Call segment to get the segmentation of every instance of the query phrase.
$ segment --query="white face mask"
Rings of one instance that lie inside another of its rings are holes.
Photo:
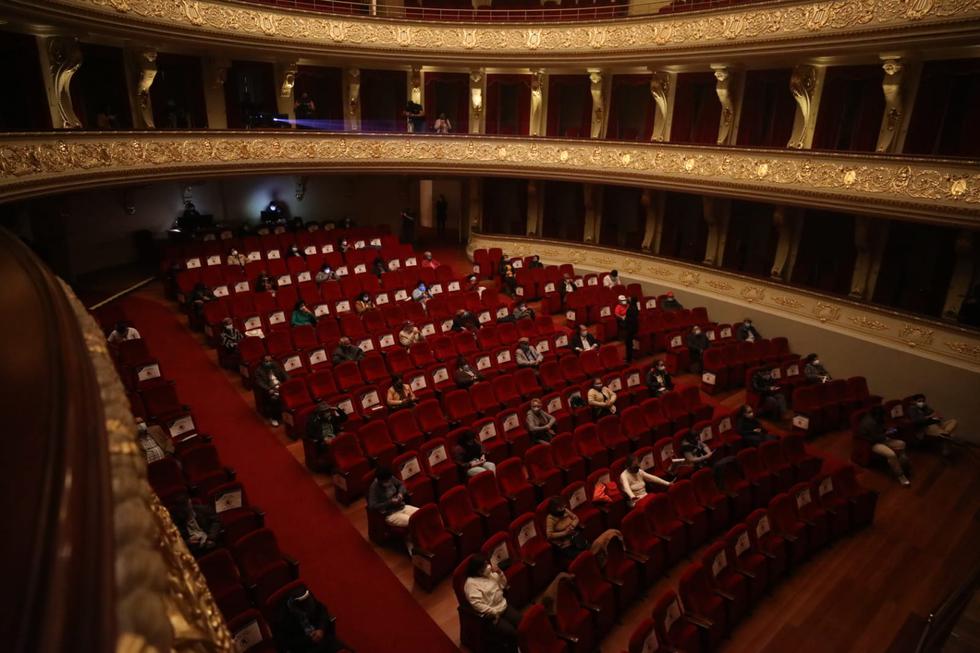
[[[815,359],[813,362],[813,364],[818,366],[820,365],[820,361],[819,359]]]
[[[921,408],[925,406],[925,402],[923,401],[919,401],[915,403],[917,404],[916,405]]]

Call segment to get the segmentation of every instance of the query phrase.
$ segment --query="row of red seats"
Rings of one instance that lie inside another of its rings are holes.
[[[872,453],[870,442],[857,436],[861,422],[867,413],[876,405],[881,404],[884,414],[884,425],[886,429],[894,429],[894,437],[909,443],[914,439],[916,430],[908,416],[909,408],[914,401],[914,396],[909,396],[902,399],[895,399],[883,402],[877,397],[872,397],[871,403],[856,406],[850,410],[848,418],[852,444],[851,453],[851,461],[863,467],[869,467],[875,458]]]
[[[750,387],[750,379],[745,372],[751,368],[769,365],[785,369],[787,378],[800,374],[799,357],[789,351],[788,339],[781,337],[770,339],[764,339],[753,342],[722,342],[706,350],[703,355],[703,370],[701,378],[702,391],[712,394],[737,388]]]
[[[794,430],[807,435],[815,435],[847,427],[850,423],[851,415],[856,411],[869,408],[882,402],[882,398],[869,392],[866,378],[858,376],[847,379],[837,379],[824,383],[801,385],[792,390],[792,405],[796,414],[793,420]]]

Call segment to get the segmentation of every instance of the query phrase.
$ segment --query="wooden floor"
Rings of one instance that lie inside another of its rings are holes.
[[[783,582],[735,629],[722,651],[742,651],[812,653],[855,651],[870,653],[902,650],[891,645],[906,621],[920,622],[939,601],[956,586],[962,575],[980,561],[980,462],[974,449],[960,449],[950,462],[943,461],[939,455],[926,451],[912,453],[914,475],[912,489],[903,489],[882,471],[869,471],[861,476],[862,484],[880,492],[875,525],[819,553]],[[395,549],[381,549],[378,554],[454,642],[459,643],[456,602],[449,583],[444,581],[432,594],[415,588],[408,554]],[[646,598],[635,603],[600,647],[603,653],[625,652],[631,630],[648,615],[655,598],[668,587],[676,588],[683,562],[672,569],[670,575],[652,586]],[[849,435],[835,432],[812,441],[814,447],[845,459],[849,456]],[[360,532],[367,539],[365,504],[362,498],[343,511]],[[302,445],[281,438],[295,456],[302,461]],[[332,497],[329,475],[316,475],[319,485]],[[742,392],[725,397],[722,403],[738,405]]]

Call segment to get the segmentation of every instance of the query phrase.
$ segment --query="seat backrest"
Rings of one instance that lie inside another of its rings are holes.
[[[455,486],[441,495],[438,505],[442,514],[450,528],[455,528],[465,520],[475,514],[467,489],[461,486]]]
[[[501,497],[494,472],[490,471],[485,471],[469,478],[467,488],[473,505],[478,509],[500,501]]]
[[[534,604],[525,611],[518,628],[518,638],[520,650],[525,653],[564,653],[568,651],[568,645],[558,638],[550,621],[544,607],[539,604]]]
[[[420,507],[409,519],[409,536],[414,544],[424,550],[431,550],[433,544],[445,531],[445,526],[438,508],[435,504],[430,503]]]
[[[528,486],[527,480],[521,459],[517,457],[512,457],[502,461],[497,465],[496,472],[496,479],[501,491],[506,495],[511,495]]]

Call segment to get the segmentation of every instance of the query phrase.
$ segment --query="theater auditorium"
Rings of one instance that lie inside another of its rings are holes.
[[[4,534],[2,639],[11,653],[961,653],[980,649],[980,4],[964,0],[8,0],[0,8],[0,309]]]

